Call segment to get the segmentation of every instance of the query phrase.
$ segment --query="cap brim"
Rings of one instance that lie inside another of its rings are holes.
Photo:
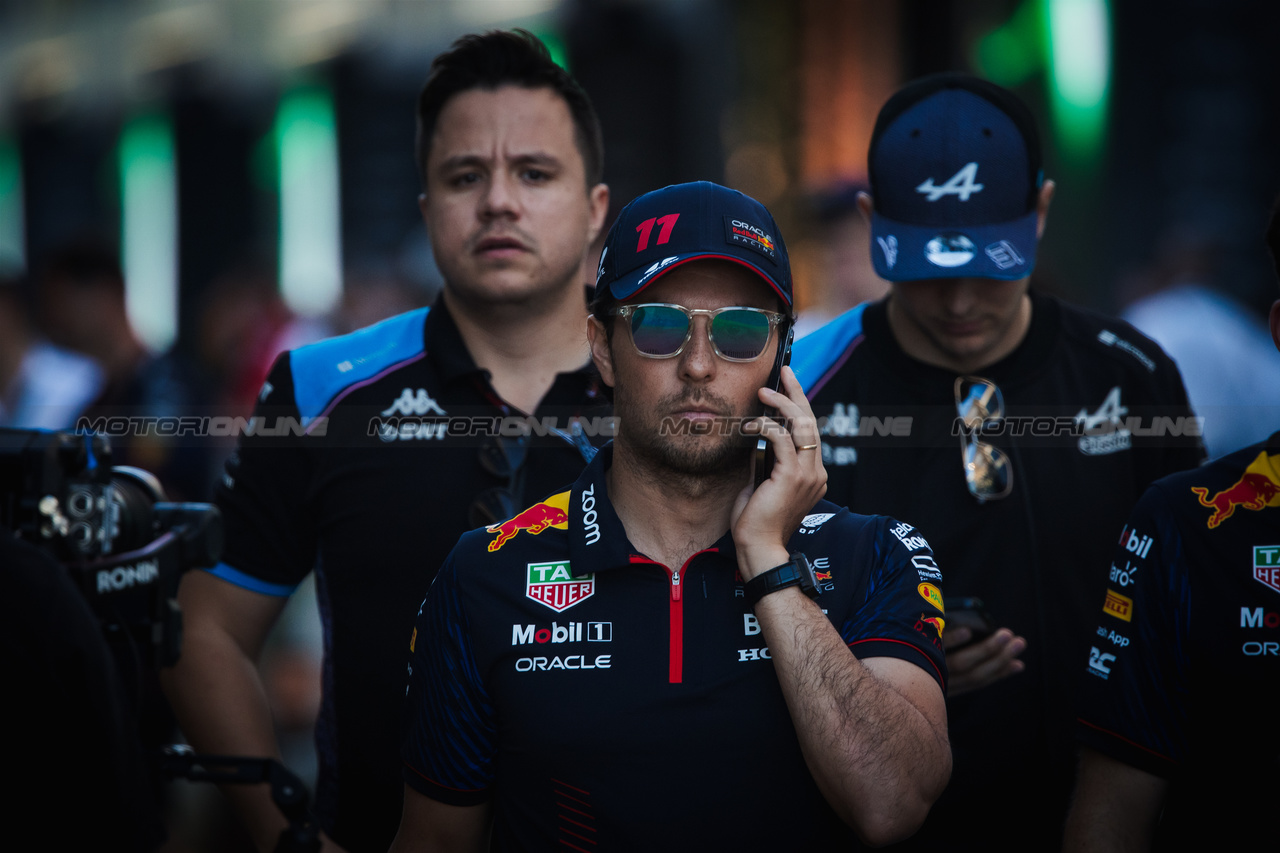
[[[616,299],[621,301],[634,297],[675,268],[692,261],[708,259],[723,260],[740,265],[756,273],[783,301],[788,307],[792,306],[792,301],[780,284],[762,268],[739,257],[725,254],[701,252],[668,257],[658,264],[645,269],[639,269],[617,279],[610,284],[610,290]]]
[[[878,275],[889,281],[906,281],[957,277],[982,278],[1011,281],[1029,276],[1035,264],[1037,243],[1037,213],[1034,209],[1020,219],[992,225],[959,227],[914,225],[894,221],[873,212],[871,230],[873,264]]]

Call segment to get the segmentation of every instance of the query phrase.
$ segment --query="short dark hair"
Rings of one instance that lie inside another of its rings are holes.
[[[532,89],[549,88],[566,102],[574,123],[576,142],[583,160],[587,189],[601,182],[604,160],[602,133],[597,115],[586,93],[570,75],[553,61],[547,47],[527,29],[466,35],[455,41],[449,50],[434,58],[429,76],[417,98],[416,159],[424,186],[427,178],[427,161],[436,124],[440,113],[450,98],[462,92],[474,89],[494,90],[506,84]]]

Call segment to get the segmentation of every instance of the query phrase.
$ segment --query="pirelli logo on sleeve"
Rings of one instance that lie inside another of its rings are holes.
[[[1133,599],[1109,589],[1106,593],[1103,610],[1109,615],[1127,622],[1131,621],[1133,610]]]

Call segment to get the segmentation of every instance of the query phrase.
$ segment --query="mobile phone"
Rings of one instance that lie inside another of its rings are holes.
[[[977,597],[944,597],[945,620],[947,628],[968,628],[972,631],[971,639],[962,646],[953,648],[961,648],[982,640],[994,633],[997,627],[986,609],[983,600]]]
[[[757,488],[770,476],[774,462],[774,454],[770,440],[762,434],[758,439],[754,454],[755,487]],[[781,368],[789,364],[794,336],[794,328],[788,325],[785,344],[778,349],[772,369],[766,384],[774,391],[780,390]],[[778,411],[772,407],[766,407],[764,414],[768,417],[777,419]]]

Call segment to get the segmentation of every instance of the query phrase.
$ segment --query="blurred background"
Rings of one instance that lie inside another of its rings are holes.
[[[1274,46],[1280,3],[1226,0],[642,0],[0,0],[0,424],[66,428],[85,411],[246,415],[276,352],[431,302],[441,283],[417,211],[418,179],[413,159],[414,101],[433,56],[462,33],[521,25],[537,33],[591,94],[603,124],[614,213],[636,194],[670,183],[707,178],[746,191],[773,209],[791,248],[803,331],[887,288],[870,270],[868,237],[852,201],[866,179],[866,149],[879,106],[902,82],[948,69],[979,73],[1017,92],[1037,114],[1056,195],[1036,274],[1037,287],[1109,313],[1124,312],[1179,360],[1215,455],[1263,436],[1280,422],[1280,363],[1260,320],[1278,291],[1260,236],[1280,185],[1280,67]],[[315,703],[315,622],[304,614],[287,621],[270,667],[278,719],[303,773]],[[157,471],[176,497],[207,501],[230,445],[167,444],[158,439],[123,443],[126,461]]]

